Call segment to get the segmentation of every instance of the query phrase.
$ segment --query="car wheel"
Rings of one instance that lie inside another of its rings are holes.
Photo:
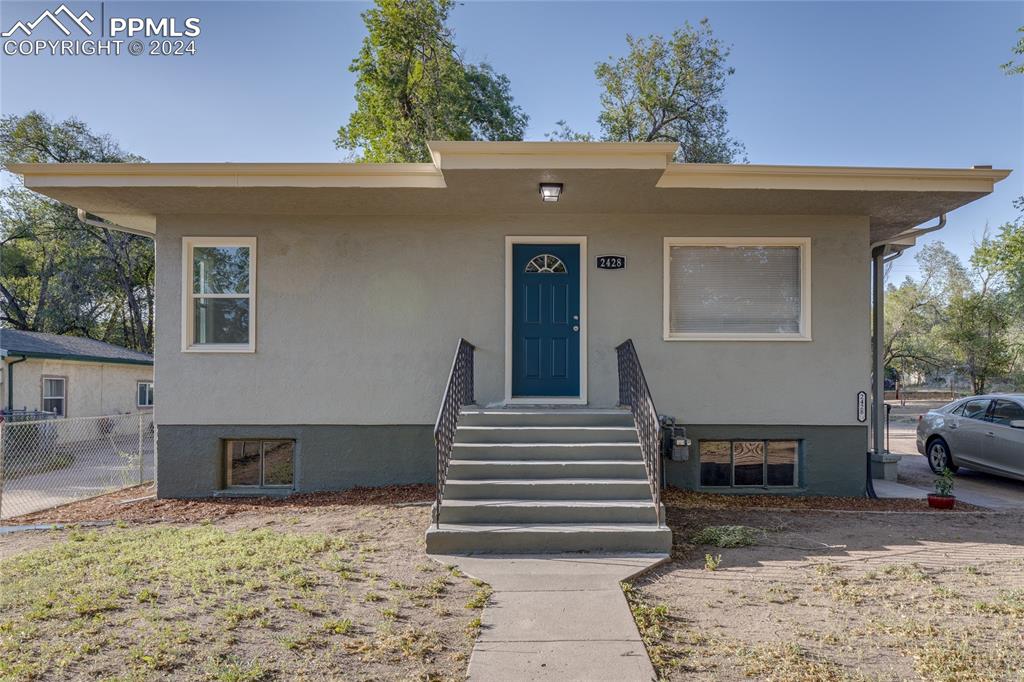
[[[955,473],[958,468],[953,462],[947,443],[941,438],[936,438],[929,443],[927,449],[927,458],[930,469],[937,475],[941,475],[944,469],[948,468]]]

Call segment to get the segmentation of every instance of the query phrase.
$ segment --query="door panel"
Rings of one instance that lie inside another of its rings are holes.
[[[1019,476],[1024,475],[1024,429],[1009,427],[1010,422],[1016,420],[1024,420],[1024,407],[1010,400],[996,400],[991,410],[987,441],[986,463],[995,468]]]
[[[984,449],[984,441],[990,424],[984,420],[991,401],[987,399],[972,400],[965,404],[963,415],[954,421],[955,427],[951,426],[947,438],[953,454],[954,461],[958,463],[981,463]]]
[[[580,397],[580,271],[582,267],[579,244],[513,244],[512,249],[512,397]]]

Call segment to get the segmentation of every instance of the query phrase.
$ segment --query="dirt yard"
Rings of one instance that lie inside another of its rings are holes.
[[[490,589],[426,558],[422,538],[430,516],[422,490],[399,489],[341,495],[270,502],[211,501],[175,504],[153,500],[121,506],[114,495],[34,517],[34,522],[120,516],[128,519],[103,527],[16,533],[0,536],[0,680],[68,679],[162,679],[244,681],[280,679],[461,679]]]
[[[625,588],[655,666],[664,678],[675,680],[902,680],[952,681],[1024,680],[1024,515],[981,513],[878,513],[772,509],[752,511],[739,508],[705,509],[675,503],[669,494],[669,521],[677,540],[673,560]]]

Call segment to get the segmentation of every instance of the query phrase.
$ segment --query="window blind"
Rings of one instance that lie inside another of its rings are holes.
[[[800,332],[801,302],[801,273],[800,250],[798,246],[741,246],[686,245],[670,247],[670,333],[742,333],[763,334]]]

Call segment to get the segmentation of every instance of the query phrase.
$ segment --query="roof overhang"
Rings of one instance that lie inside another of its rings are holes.
[[[986,195],[1011,171],[987,168],[953,169],[757,165],[747,164],[672,164],[675,144],[657,143],[450,142],[431,142],[432,164],[313,163],[87,164],[11,164],[9,170],[22,176],[27,187],[137,232],[155,233],[160,215],[213,213],[218,214],[402,215],[603,213],[834,215],[868,216],[872,243],[888,239]],[[536,196],[539,182],[562,182],[566,188],[559,203],[545,204]]]

